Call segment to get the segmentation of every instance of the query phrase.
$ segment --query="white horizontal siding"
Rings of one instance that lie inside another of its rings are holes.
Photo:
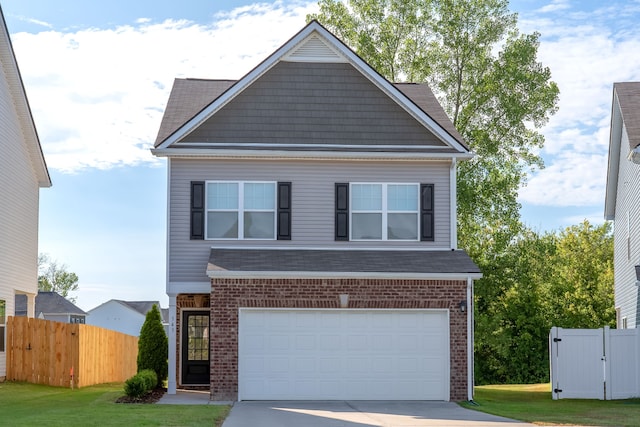
[[[620,319],[627,317],[627,328],[633,328],[638,326],[637,312],[639,288],[636,284],[635,265],[640,264],[640,166],[627,160],[630,149],[627,131],[623,127],[620,155],[620,161],[614,225],[614,258],[615,304],[620,312]],[[628,228],[630,229],[630,252],[627,246]]]
[[[392,246],[451,248],[450,235],[449,164],[445,162],[393,162],[263,161],[229,160],[224,161],[172,159],[170,177],[169,282],[195,282],[208,280],[205,273],[210,247],[217,244],[245,246],[259,246],[350,247]],[[260,180],[292,182],[292,241],[233,240],[229,241],[189,241],[190,201],[190,182],[196,180]],[[334,238],[334,194],[336,182],[387,182],[430,183],[435,184],[435,242],[336,242]]]
[[[14,316],[14,300],[16,292],[37,294],[37,244],[39,188],[22,132],[18,124],[19,120],[9,88],[3,66],[0,63],[0,299],[6,301],[7,316]],[[6,375],[5,353],[0,351],[0,378]]]

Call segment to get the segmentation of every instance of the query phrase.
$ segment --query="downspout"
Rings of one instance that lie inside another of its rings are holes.
[[[457,249],[457,162],[456,158],[451,158],[450,175],[450,231],[451,249],[453,250]]]
[[[467,278],[467,346],[468,394],[468,401],[472,402],[474,394],[474,326],[473,328],[474,320],[474,306],[473,299],[474,295],[473,284],[473,279],[470,277]]]

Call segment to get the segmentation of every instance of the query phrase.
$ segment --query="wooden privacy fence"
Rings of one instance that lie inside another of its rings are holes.
[[[7,324],[7,381],[23,381],[38,384],[67,387],[83,387],[91,385],[112,382],[122,382],[135,374],[137,369],[138,338],[117,332],[85,324],[71,324],[31,318],[9,316]]]

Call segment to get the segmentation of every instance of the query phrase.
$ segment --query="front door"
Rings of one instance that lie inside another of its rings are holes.
[[[183,311],[182,318],[182,385],[210,385],[210,379],[209,325],[209,311]]]

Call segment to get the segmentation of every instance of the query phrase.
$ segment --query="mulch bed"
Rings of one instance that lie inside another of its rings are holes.
[[[157,402],[166,393],[167,389],[165,388],[156,388],[150,392],[146,395],[141,397],[135,397],[123,396],[117,399],[115,403],[123,403],[146,404],[152,404]]]

